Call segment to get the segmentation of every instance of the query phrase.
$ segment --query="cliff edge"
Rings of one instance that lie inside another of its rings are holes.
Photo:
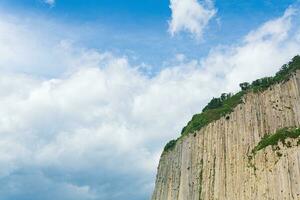
[[[183,130],[184,134],[166,148],[161,157],[158,169],[152,200],[241,200],[268,199],[273,200],[300,199],[300,128],[300,81],[300,71],[298,68],[289,72],[288,78],[270,84],[262,90],[256,91],[252,89],[247,89],[240,98],[240,102],[232,108],[230,112],[225,113],[218,119],[214,119],[197,130],[192,130],[187,133]]]

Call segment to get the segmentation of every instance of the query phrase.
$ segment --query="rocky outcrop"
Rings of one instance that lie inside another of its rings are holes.
[[[272,86],[263,92],[257,93],[249,92],[243,98],[243,103],[238,105],[229,115],[211,123],[195,133],[189,134],[179,139],[172,150],[164,152],[161,157],[158,169],[155,188],[152,198],[152,200],[240,200],[251,200],[262,199],[271,200],[300,199],[300,147],[297,139],[290,139],[292,145],[288,145],[279,144],[279,151],[273,149],[269,146],[256,153],[252,159],[251,151],[259,142],[264,135],[268,133],[273,133],[277,130],[284,127],[300,127],[300,72],[298,71],[292,75],[288,81],[278,84]]]

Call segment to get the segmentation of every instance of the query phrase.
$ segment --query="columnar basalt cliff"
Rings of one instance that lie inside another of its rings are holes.
[[[262,91],[257,92],[249,90],[241,98],[242,102],[235,106],[233,111],[216,120],[209,123],[200,129],[180,137],[169,150],[164,150],[159,163],[155,189],[151,200],[243,200],[251,200],[262,199],[271,200],[300,199],[300,137],[287,137],[274,142],[263,146],[259,150],[257,147],[268,134],[274,134],[285,126],[294,129],[300,126],[300,70],[295,70],[290,74],[288,79],[269,86]]]

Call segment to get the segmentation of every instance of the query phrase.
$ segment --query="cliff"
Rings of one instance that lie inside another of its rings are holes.
[[[277,140],[271,145],[265,145],[258,148],[270,134],[274,134],[283,127],[300,127],[300,70],[295,70],[287,80],[272,85],[260,92],[249,91],[241,97],[241,102],[229,113],[217,120],[212,121],[200,129],[179,138],[170,149],[163,152],[158,168],[155,188],[152,200],[236,200],[271,199],[269,200],[300,199],[300,145],[300,137],[295,136]]]

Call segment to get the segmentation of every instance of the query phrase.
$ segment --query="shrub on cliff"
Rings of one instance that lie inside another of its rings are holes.
[[[171,150],[175,147],[176,143],[176,140],[172,140],[170,141],[165,145],[164,150],[165,152],[169,150]]]
[[[209,105],[204,108],[202,113],[198,114],[195,114],[192,118],[192,119],[182,130],[181,134],[184,135],[190,133],[191,133],[200,129],[211,122],[217,120],[222,117],[232,112],[235,107],[239,104],[242,103],[242,97],[245,93],[242,91],[232,96],[231,94],[226,94],[226,98],[225,98],[221,96],[221,98],[213,98],[218,100],[216,104],[214,99],[209,104]]]
[[[272,146],[276,145],[280,142],[285,143],[285,140],[288,138],[298,138],[300,135],[300,128],[282,128],[284,129],[280,129],[273,134],[269,134],[265,135],[255,147],[252,151],[253,154],[267,147],[268,146]]]

